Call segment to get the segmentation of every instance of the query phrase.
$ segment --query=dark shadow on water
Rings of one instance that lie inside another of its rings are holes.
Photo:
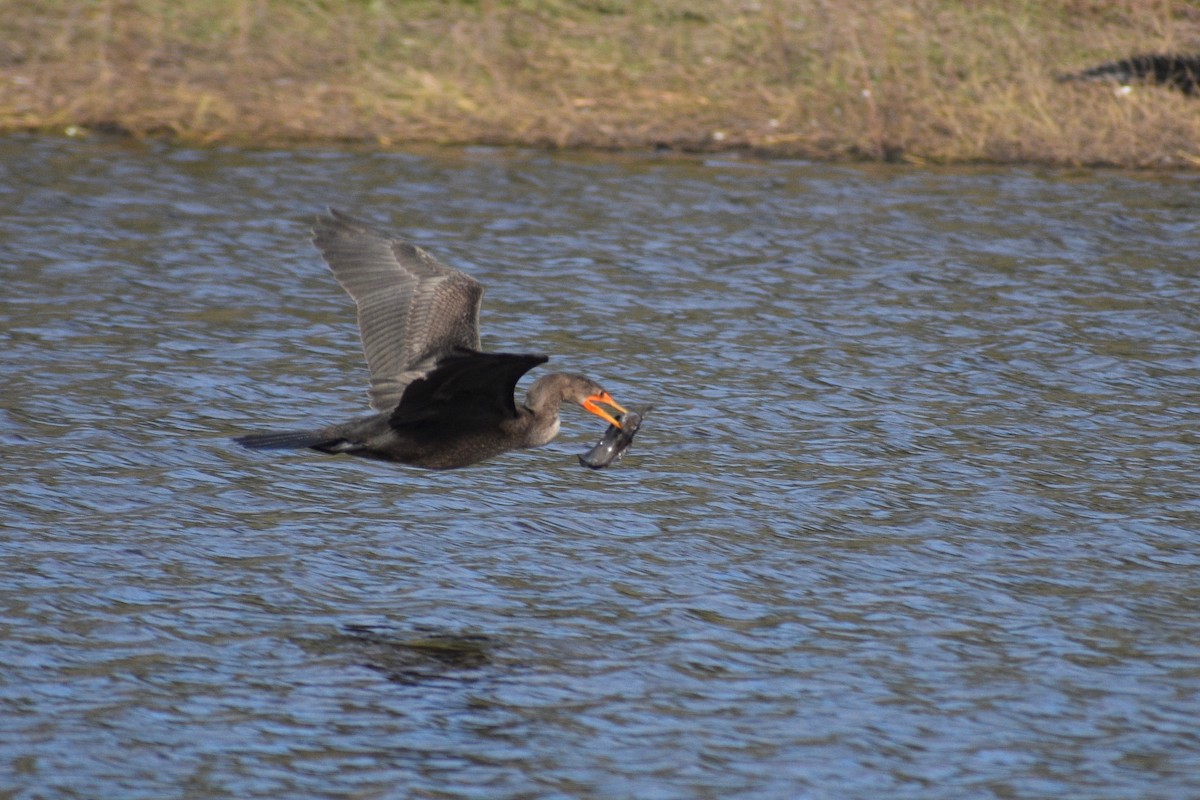
[[[490,652],[494,643],[489,637],[479,634],[459,634],[419,628],[413,631],[403,631],[368,625],[346,625],[330,644],[337,649],[350,649],[356,657],[366,659],[358,663],[386,676],[389,680],[405,684],[416,684],[440,679],[465,677],[464,673],[469,673],[487,666],[491,663]]]

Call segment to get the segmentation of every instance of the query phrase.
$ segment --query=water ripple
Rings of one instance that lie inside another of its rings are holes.
[[[2,745],[14,797],[645,796],[674,797],[1178,797],[1200,792],[1195,618],[1198,355],[1196,177],[991,170],[949,171],[569,156],[481,149],[422,153],[196,151],[119,143],[15,137],[0,141],[0,243],[4,469]],[[240,452],[227,438],[246,429],[339,418],[362,410],[364,376],[351,307],[305,240],[309,218],[325,204],[346,207],[405,233],[485,282],[484,331],[489,347],[552,353],[557,367],[596,375],[622,401],[656,404],[635,447],[617,468],[592,474],[575,462],[600,431],[570,410],[557,442],[446,475],[309,455]]]

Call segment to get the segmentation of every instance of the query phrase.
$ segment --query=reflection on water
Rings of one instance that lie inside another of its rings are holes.
[[[16,137],[0,141],[3,522],[1,747],[14,797],[600,796],[605,797],[1183,797],[1200,793],[1197,502],[1200,203],[1196,176],[836,167],[791,163],[566,157],[482,149],[405,154],[210,151]],[[487,349],[554,354],[551,367],[597,376],[623,403],[656,406],[622,463],[588,471],[575,458],[601,436],[595,419],[568,409],[555,443],[449,474],[295,452],[268,457],[240,450],[227,437],[254,428],[336,420],[365,410],[365,380],[352,307],[306,241],[310,218],[330,203],[410,237],[485,283],[483,326]]]
[[[340,635],[330,641],[339,652],[349,651],[365,659],[364,666],[379,671],[394,682],[418,684],[428,681],[451,678],[459,681],[467,673],[489,664],[488,651],[492,645],[487,636],[476,634],[454,634],[429,629],[416,631],[414,636],[372,625],[348,624]]]

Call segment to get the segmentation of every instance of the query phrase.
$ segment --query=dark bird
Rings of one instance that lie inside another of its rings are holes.
[[[1200,93],[1200,55],[1156,54],[1144,54],[1102,64],[1080,71],[1059,76],[1059,81],[1109,81],[1126,84],[1138,81],[1176,89],[1187,95]]]
[[[516,382],[530,369],[549,360],[547,356],[481,352],[478,320],[483,286],[463,272],[444,265],[422,249],[400,239],[383,236],[352,217],[332,209],[317,221],[313,241],[335,276],[357,305],[360,333],[370,374],[369,401],[376,414],[313,430],[269,432],[238,437],[237,443],[253,449],[310,448],[324,453],[345,454],[432,469],[450,469],[470,465],[509,450],[545,445],[560,431],[559,406],[569,400],[620,428],[620,421],[598,404],[625,412],[599,384],[581,375],[554,373],[534,381],[523,404],[514,400]]]

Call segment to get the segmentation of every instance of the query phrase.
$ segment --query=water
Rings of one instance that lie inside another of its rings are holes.
[[[2,545],[0,655],[0,793],[12,798],[597,797],[680,798],[1178,798],[1200,795],[1200,506],[1199,187],[1197,176],[992,169],[958,171],[548,155],[483,149],[406,154],[208,150],[18,137],[0,140]],[[240,451],[227,437],[254,430],[339,419],[363,412],[365,380],[351,306],[307,242],[308,221],[328,203],[409,236],[486,284],[483,327],[488,348],[554,354],[551,366],[595,376],[622,402],[657,406],[622,464],[593,474],[576,462],[604,425],[572,408],[553,444],[448,474],[307,454]]]

